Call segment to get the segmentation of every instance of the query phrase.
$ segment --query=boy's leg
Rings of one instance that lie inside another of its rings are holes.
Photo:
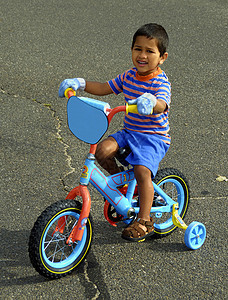
[[[150,212],[153,200],[154,194],[154,190],[151,178],[151,171],[146,167],[142,165],[134,165],[134,171],[135,177],[137,181],[140,200],[140,208],[138,218],[131,224],[125,229],[123,230],[122,235],[123,238],[128,240],[135,241],[143,241],[147,237],[151,236],[154,232],[153,220],[150,216]]]
[[[138,216],[141,219],[145,221],[149,221],[150,219],[150,212],[153,201],[154,195],[154,189],[151,178],[151,172],[147,167],[140,165],[135,165],[134,168],[134,172],[136,180],[137,181],[140,200],[140,210]]]
[[[95,155],[96,158],[99,164],[111,175],[116,173],[121,172],[121,171],[116,162],[114,157],[119,148],[118,144],[114,138],[112,137],[108,137],[108,138],[104,140],[97,145],[97,149]]]

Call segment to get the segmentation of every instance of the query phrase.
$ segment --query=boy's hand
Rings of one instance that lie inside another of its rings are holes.
[[[67,88],[71,88],[76,91],[79,89],[80,90],[84,90],[85,88],[86,81],[82,78],[75,78],[73,79],[65,79],[60,85],[58,93],[59,97],[64,97],[64,93]]]
[[[144,93],[144,94],[137,98],[132,100],[129,100],[128,103],[130,105],[137,104],[137,109],[139,114],[145,115],[149,115],[153,113],[153,109],[156,105],[157,104],[157,100],[155,96],[149,93]]]

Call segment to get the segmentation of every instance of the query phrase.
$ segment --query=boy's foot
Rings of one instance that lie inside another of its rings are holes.
[[[125,229],[123,230],[122,234],[122,238],[135,242],[141,242],[145,240],[148,237],[154,234],[154,223],[151,217],[150,220],[151,221],[145,221],[139,218],[136,220]]]

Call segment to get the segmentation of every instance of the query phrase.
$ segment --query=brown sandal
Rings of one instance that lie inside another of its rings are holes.
[[[123,230],[122,234],[122,238],[132,241],[137,242],[135,241],[139,242],[143,241],[148,237],[154,234],[154,223],[151,217],[150,220],[151,221],[144,221],[139,218],[136,220],[125,229]],[[139,225],[140,224],[146,227],[147,231],[143,230]]]

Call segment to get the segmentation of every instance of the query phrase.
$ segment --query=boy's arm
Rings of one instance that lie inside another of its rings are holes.
[[[153,113],[159,114],[164,112],[164,111],[168,109],[168,105],[167,104],[164,100],[158,99],[157,100],[156,105],[153,109]]]
[[[91,94],[100,96],[107,95],[113,93],[113,92],[108,83],[106,81],[105,83],[90,81],[86,81],[85,90],[86,92]]]
[[[84,80],[86,79],[80,78],[75,78],[71,79],[65,79],[60,85],[58,94],[60,98],[65,96],[64,94],[66,89],[71,88],[75,91],[79,90],[84,91],[84,90],[89,93],[95,95],[104,96],[102,95],[107,95],[113,93],[113,92],[108,83],[104,83],[89,81]]]
[[[165,80],[165,81],[161,83],[158,89],[155,94],[157,102],[153,109],[153,112],[159,114],[164,112],[167,110],[168,110],[170,104],[171,91],[171,87],[169,82]]]

